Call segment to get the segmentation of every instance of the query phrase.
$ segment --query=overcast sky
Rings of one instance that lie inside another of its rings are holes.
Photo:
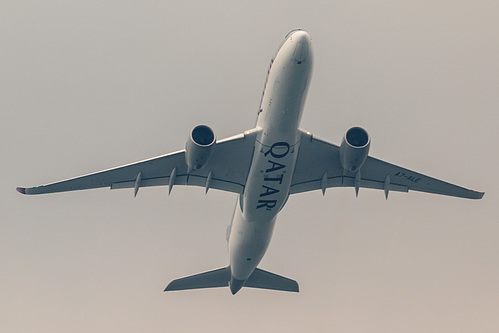
[[[499,30],[497,1],[227,1],[194,2],[142,1],[20,1],[0,3],[0,145],[2,185],[0,189],[0,332],[262,332],[266,331],[391,332],[494,332],[499,328],[499,262],[498,181]],[[244,288],[234,297],[227,288],[167,293],[162,291],[172,279],[228,265],[225,231],[236,199],[234,194],[177,186],[169,197],[167,187],[143,188],[134,200],[132,190],[96,190],[28,197],[15,192],[15,186],[34,186],[151,157],[182,148],[192,126],[208,123],[220,139],[250,129],[254,124],[269,61],[284,35],[293,28],[304,28],[311,34],[315,57],[315,68],[301,127],[337,144],[346,130],[355,124],[365,127],[372,137],[371,155],[487,194],[479,201],[416,193],[391,193],[387,202],[382,191],[362,190],[356,200],[353,189],[329,189],[324,198],[320,191],[292,196],[279,217],[271,245],[259,267],[298,280],[301,289],[299,294]]]

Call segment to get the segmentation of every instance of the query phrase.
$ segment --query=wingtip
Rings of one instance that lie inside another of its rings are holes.
[[[26,194],[26,188],[21,187],[17,187],[16,189],[19,193],[23,194]]]

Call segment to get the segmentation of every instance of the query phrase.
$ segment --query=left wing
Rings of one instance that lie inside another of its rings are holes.
[[[398,166],[369,156],[358,173],[345,171],[341,165],[339,147],[326,141],[315,138],[308,132],[302,131],[301,140],[296,166],[290,190],[290,194],[320,189],[324,192],[327,187],[355,187],[357,192],[360,187],[384,190],[387,198],[389,191],[396,191],[407,192],[411,190],[472,199],[481,199],[485,193],[471,190],[436,179]]]
[[[170,185],[170,192],[173,185],[189,185],[206,187],[206,191],[211,188],[237,193],[242,193],[244,188],[254,150],[254,146],[257,130],[251,130],[235,136],[216,142],[212,155],[206,166],[200,170],[195,170],[188,173],[185,158],[185,150],[179,151],[149,159],[58,182],[28,188],[18,187],[19,192],[25,194],[41,194],[68,191],[107,187],[112,189],[127,188],[134,188],[136,193],[140,187]]]

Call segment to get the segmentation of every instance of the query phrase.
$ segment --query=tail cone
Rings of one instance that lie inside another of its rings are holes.
[[[230,285],[230,289],[233,295],[235,295],[243,286],[245,282],[244,280],[240,280],[236,279],[232,276],[231,275]]]

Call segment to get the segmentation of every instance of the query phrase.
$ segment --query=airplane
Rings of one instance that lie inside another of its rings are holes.
[[[184,149],[149,159],[61,181],[29,188],[18,187],[17,191],[23,194],[39,194],[107,187],[114,189],[132,188],[136,197],[140,187],[168,185],[169,195],[175,185],[200,186],[207,190],[214,189],[236,193],[237,199],[232,220],[227,229],[226,237],[228,244],[229,262],[228,266],[202,273],[177,279],[169,283],[165,291],[221,287],[229,287],[234,296],[242,287],[259,288],[295,292],[299,291],[298,283],[291,279],[257,268],[270,243],[278,213],[284,206],[289,196],[298,193],[320,190],[324,196],[327,188],[338,187],[353,187],[357,196],[360,188],[383,190],[387,200],[390,191],[406,192],[410,190],[473,199],[481,199],[485,193],[471,190],[430,177],[375,158],[368,155],[371,141],[369,134],[365,129],[355,126],[347,130],[339,146],[323,140],[299,127],[313,68],[313,54],[310,35],[302,29],[294,29],[287,34],[271,59],[257,116],[256,126],[240,134],[220,140],[216,139],[214,131],[206,125],[198,125],[191,130]]]

